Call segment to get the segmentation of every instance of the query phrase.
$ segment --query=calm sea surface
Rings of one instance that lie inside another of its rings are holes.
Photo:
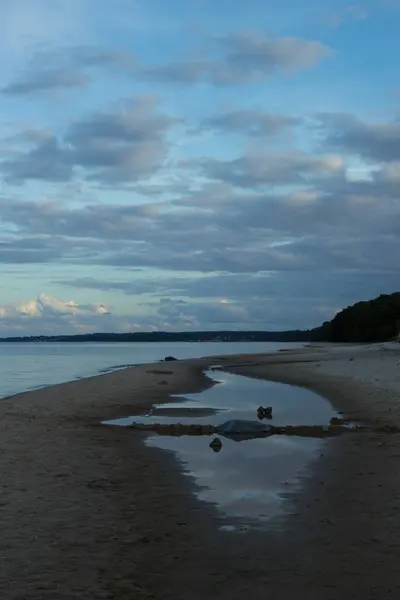
[[[158,361],[169,355],[182,359],[214,355],[248,353],[271,352],[287,347],[301,346],[302,344],[232,342],[220,343],[216,342],[192,343],[176,343],[0,343],[0,398],[28,390],[82,378],[130,365]]]

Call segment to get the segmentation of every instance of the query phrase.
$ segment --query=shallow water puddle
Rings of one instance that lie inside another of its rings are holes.
[[[214,503],[227,516],[243,522],[250,521],[265,522],[284,513],[284,498],[288,490],[298,486],[307,466],[318,456],[325,441],[320,439],[282,435],[239,441],[221,437],[222,445],[219,451],[213,451],[209,444],[215,436],[167,436],[151,434],[145,442],[149,445],[174,451],[183,463],[187,474],[194,477],[198,486],[196,493],[201,500]],[[208,376],[218,382],[215,386],[201,393],[182,397],[182,401],[154,406],[149,415],[134,416],[107,422],[104,424],[128,426],[134,423],[159,423],[206,424],[217,425],[232,419],[257,420],[257,409],[258,405],[273,406],[272,420],[262,422],[278,426],[291,425],[327,425],[335,413],[327,400],[305,389],[221,372],[207,372]]]

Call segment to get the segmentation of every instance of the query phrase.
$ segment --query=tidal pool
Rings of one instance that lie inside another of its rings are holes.
[[[326,441],[322,439],[278,435],[262,438],[237,441],[220,436],[222,446],[214,452],[209,444],[216,436],[166,436],[150,433],[145,444],[175,452],[182,463],[186,474],[194,477],[197,484],[195,492],[200,499],[215,504],[224,515],[234,519],[235,525],[225,525],[226,529],[243,526],[257,526],[285,513],[285,496],[300,485],[309,465],[320,453]],[[272,419],[262,423],[280,426],[287,425],[328,425],[331,418],[337,415],[327,400],[305,389],[211,370],[207,375],[217,382],[213,387],[201,393],[184,396],[175,396],[176,402],[154,406],[148,415],[134,416],[103,422],[107,425],[129,426],[133,423],[159,423],[206,424],[217,425],[232,419],[257,421],[257,406],[272,406]]]

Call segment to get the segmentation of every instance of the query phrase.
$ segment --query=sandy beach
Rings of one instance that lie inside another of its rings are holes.
[[[218,530],[221,517],[214,506],[198,501],[192,493],[193,481],[181,475],[181,467],[172,454],[144,446],[144,434],[125,428],[104,427],[100,422],[147,410],[154,403],[167,402],[170,394],[200,392],[213,384],[201,371],[217,363],[230,372],[307,387],[329,399],[335,408],[348,416],[371,423],[400,425],[400,344],[384,344],[371,346],[317,346],[269,355],[215,357],[145,365],[14,396],[0,401],[1,535],[0,597],[6,600],[115,598],[120,599],[201,600],[215,596],[221,600],[252,599],[290,600],[296,598],[335,600],[341,598],[374,599],[393,598],[400,594],[400,574],[397,557],[400,540],[399,435],[374,432],[348,435],[330,440],[301,490],[290,498],[291,509],[282,528],[240,535]]]

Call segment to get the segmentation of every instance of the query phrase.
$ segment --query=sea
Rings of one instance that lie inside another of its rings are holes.
[[[76,343],[70,342],[58,343],[30,342],[4,343],[0,344],[0,398],[51,385],[84,378],[130,366],[163,360],[165,356],[173,356],[179,359],[183,359],[225,354],[258,353],[271,352],[290,347],[301,347],[302,343],[244,342],[174,342],[154,343],[150,342],[132,343]]]

